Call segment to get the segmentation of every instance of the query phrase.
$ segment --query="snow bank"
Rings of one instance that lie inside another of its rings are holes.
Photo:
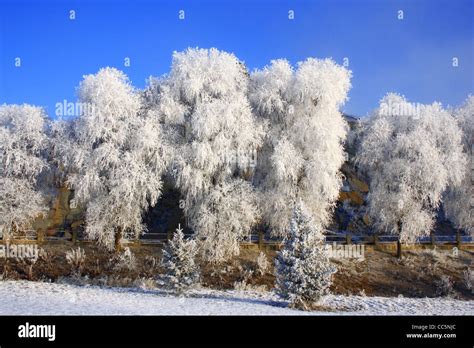
[[[62,284],[19,281],[0,281],[0,315],[309,315],[313,314],[322,315],[474,315],[474,301],[463,301],[446,298],[423,298],[419,299],[329,295],[325,300],[327,305],[336,310],[329,312],[305,312],[285,308],[285,302],[280,301],[274,294],[245,291],[219,291],[204,289],[196,290],[187,297],[171,296],[159,291],[124,288],[85,287]]]

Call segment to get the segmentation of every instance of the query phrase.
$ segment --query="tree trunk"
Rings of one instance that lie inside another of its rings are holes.
[[[400,259],[402,255],[402,247],[400,239],[401,237],[402,229],[403,225],[401,221],[399,221],[397,225],[398,229],[397,249],[397,258],[399,258]]]
[[[352,244],[352,237],[351,233],[346,233],[346,244],[348,245]]]
[[[37,233],[37,243],[39,244],[43,244],[45,240],[45,237],[46,233],[43,229],[39,229]]]
[[[459,250],[461,247],[461,235],[459,229],[456,232],[456,244]]]
[[[373,236],[373,242],[375,246],[378,246],[379,241],[378,234],[379,233],[375,233]]]
[[[122,250],[121,246],[122,236],[123,238],[122,227],[121,229],[120,227],[116,229],[115,236],[115,252],[119,252]]]
[[[259,250],[262,250],[264,247],[264,235],[265,235],[263,231],[259,231],[259,236],[258,234],[259,239],[258,240],[259,246]],[[250,241],[251,243],[251,240]]]

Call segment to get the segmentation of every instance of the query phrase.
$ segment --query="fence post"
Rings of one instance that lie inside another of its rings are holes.
[[[456,243],[459,250],[461,247],[461,237],[460,232],[461,231],[457,230],[456,235]]]
[[[72,243],[75,245],[77,242],[77,231],[73,231],[72,234]]]
[[[401,258],[402,254],[402,246],[399,238],[397,241],[397,258]]]
[[[351,243],[352,245],[352,237],[351,233],[346,233],[346,244],[350,245]]]
[[[260,250],[262,250],[264,245],[264,233],[263,231],[259,231],[258,240],[259,251]]]
[[[431,243],[433,246],[433,248],[436,244],[436,242],[435,235],[433,231],[430,232]]]
[[[378,235],[377,233],[373,235],[373,242],[375,246],[378,246],[379,240]]]

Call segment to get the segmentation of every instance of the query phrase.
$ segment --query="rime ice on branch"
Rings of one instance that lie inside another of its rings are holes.
[[[328,252],[325,246],[324,240],[324,236],[311,218],[309,212],[301,200],[294,207],[287,234],[283,246],[276,259],[276,287],[278,292],[283,298],[288,300],[291,307],[305,309],[309,309],[320,301],[322,296],[326,295],[332,282],[332,277],[336,270],[330,263]]]
[[[248,74],[244,65],[234,55],[214,49],[189,49],[183,52],[174,52],[170,73],[160,80],[154,79],[145,93],[152,112],[163,121],[167,136],[174,148],[172,172],[176,185],[180,189],[184,199],[184,212],[189,226],[194,230],[201,245],[203,257],[212,262],[223,261],[238,253],[240,241],[256,222],[259,215],[256,196],[249,180],[252,175],[252,168],[248,159],[262,143],[263,129],[252,113],[247,97],[248,81]]]
[[[433,227],[436,209],[439,207],[443,193],[449,185],[459,185],[464,175],[467,159],[462,150],[461,131],[452,116],[437,102],[430,105],[418,105],[415,109],[403,97],[396,94],[388,94],[381,101],[380,106],[366,123],[356,163],[370,176],[369,213],[375,221],[375,228],[397,234],[402,242],[414,242],[418,237],[428,234]],[[416,112],[399,112],[404,110],[416,110]]]
[[[260,119],[268,123],[268,129],[263,148],[259,154],[254,183],[261,189],[263,195],[261,200],[265,220],[275,235],[286,235],[292,207],[289,203],[297,199],[305,203],[312,218],[319,226],[325,226],[330,222],[331,212],[338,196],[341,183],[340,168],[345,159],[343,145],[346,135],[347,125],[338,108],[345,102],[350,85],[351,72],[328,59],[322,60],[310,58],[302,62],[298,62],[295,71],[286,60],[276,60],[262,70],[254,72],[251,76],[249,98],[253,107]]]
[[[458,228],[463,229],[469,233],[474,234],[474,168],[474,96],[469,96],[463,105],[454,111],[454,115],[463,132],[462,142],[464,151],[468,157],[467,164],[464,169],[465,176],[460,184],[450,186],[444,200],[444,207],[448,217],[454,224]]]
[[[48,144],[46,132],[47,121],[46,116],[42,108],[26,105],[4,105],[0,105],[0,232],[4,237],[9,237],[12,233],[29,227],[32,221],[41,214],[47,211],[45,198],[38,187],[38,176],[47,168],[46,153]]]
[[[65,164],[71,168],[68,182],[75,192],[74,203],[84,205],[86,212],[86,225],[85,232],[88,237],[96,240],[105,247],[119,249],[121,238],[137,238],[144,230],[142,215],[150,206],[154,206],[161,194],[162,184],[162,175],[165,169],[168,150],[163,140],[159,122],[145,113],[140,112],[141,103],[139,95],[130,84],[126,76],[121,72],[112,68],[100,69],[97,74],[85,76],[78,89],[80,102],[90,105],[74,122],[71,133],[73,140],[69,155],[64,157],[69,162]]]
[[[164,279],[167,286],[173,290],[179,293],[183,292],[197,284],[200,279],[200,270],[196,260],[198,251],[196,243],[194,239],[190,239],[186,240],[181,226],[178,226],[173,237],[166,245],[163,251],[163,266],[165,270],[165,274]]]

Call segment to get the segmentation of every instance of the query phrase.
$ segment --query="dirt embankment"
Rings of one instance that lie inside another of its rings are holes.
[[[333,259],[338,271],[335,275],[332,290],[334,294],[349,294],[373,296],[433,297],[442,296],[451,296],[456,298],[474,300],[474,253],[470,251],[460,251],[456,254],[449,250],[405,251],[401,259],[383,251],[366,251],[364,259]],[[155,286],[154,279],[163,272],[160,264],[161,250],[156,247],[131,248],[135,260],[134,267],[123,266],[115,254],[104,251],[92,245],[83,245],[86,256],[84,263],[79,267],[74,266],[66,260],[66,252],[77,247],[60,244],[48,244],[42,246],[42,250],[36,263],[0,258],[0,279],[23,279],[55,282],[73,279],[78,282],[100,285],[115,286]],[[207,287],[220,289],[245,288],[268,290],[274,286],[273,261],[276,252],[267,252],[266,257],[269,263],[268,269],[263,270],[257,265],[258,250],[248,250],[244,249],[239,256],[228,262],[218,265],[202,264],[202,284]]]

